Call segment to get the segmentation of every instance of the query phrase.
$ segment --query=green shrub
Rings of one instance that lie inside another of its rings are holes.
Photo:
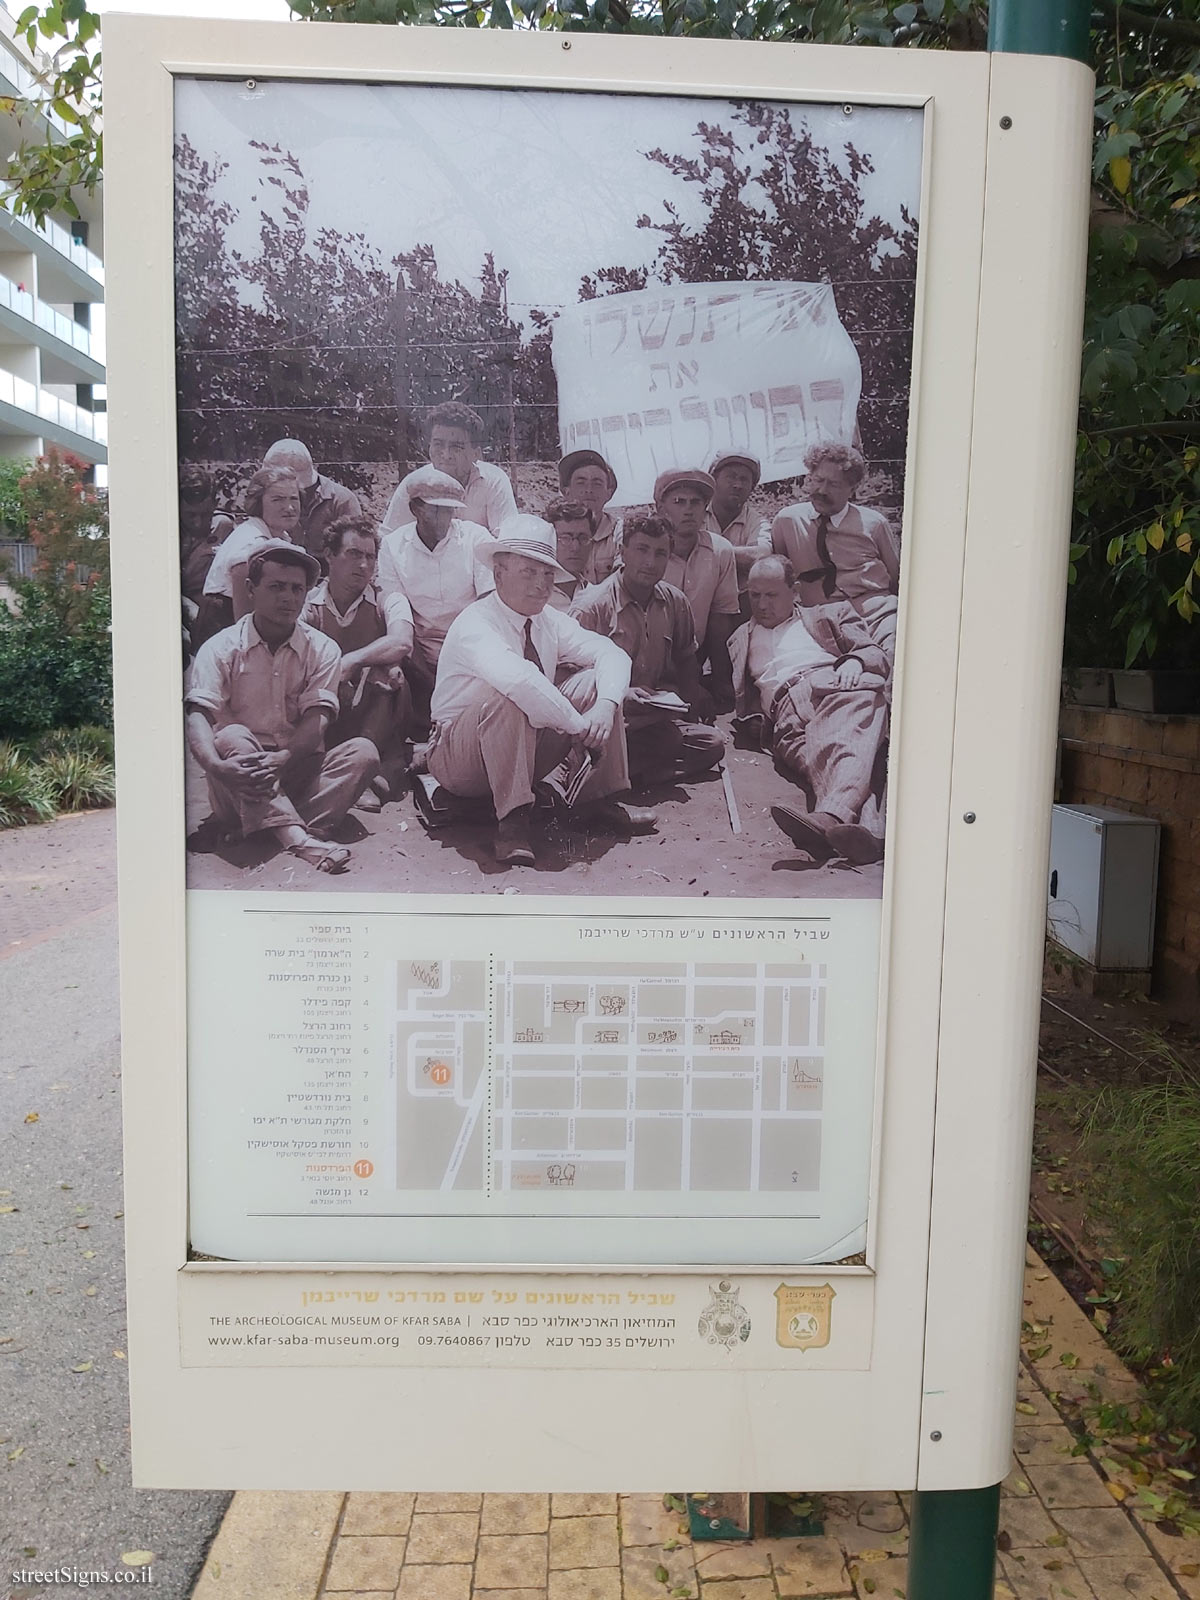
[[[71,811],[108,806],[115,802],[115,774],[111,764],[91,754],[80,751],[63,751],[48,756],[38,763],[38,769],[57,809]]]
[[[1200,1074],[1162,1048],[1156,1052],[1165,1066],[1165,1077],[1151,1085],[1111,1086],[1100,1095],[1085,1131],[1086,1146],[1106,1177],[1099,1203],[1110,1229],[1110,1250],[1124,1260],[1117,1277],[1120,1312],[1112,1327],[1117,1343],[1129,1357],[1155,1371],[1156,1403],[1166,1416],[1194,1432],[1200,1431]]]
[[[55,815],[55,800],[48,787],[43,768],[10,744],[0,742],[0,829],[48,820]]]
[[[88,756],[111,766],[114,762],[115,748],[113,732],[108,728],[93,726],[85,726],[71,729],[60,728],[38,739],[32,752],[39,761],[58,755],[77,755]]]
[[[91,589],[82,615],[69,632],[56,612],[48,586],[36,580],[16,584],[19,610],[14,616],[0,606],[0,738],[27,743],[53,729],[112,725],[112,677],[109,590],[100,584]]]

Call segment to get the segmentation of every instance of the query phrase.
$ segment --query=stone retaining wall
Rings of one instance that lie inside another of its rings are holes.
[[[1059,718],[1062,748],[1060,800],[1066,803],[1103,805],[1158,819],[1162,827],[1154,974],[1155,994],[1200,1011],[1200,716],[1151,714],[1064,704]]]

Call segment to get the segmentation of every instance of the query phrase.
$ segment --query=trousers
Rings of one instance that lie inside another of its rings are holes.
[[[715,766],[724,757],[725,741],[718,729],[704,724],[682,723],[670,718],[657,718],[650,720],[637,720],[627,727],[627,746],[631,781],[636,787],[682,782]]]
[[[860,822],[882,835],[882,784],[880,773],[889,724],[887,699],[881,687],[820,690],[801,680],[779,692],[772,710],[771,744],[778,764],[812,792],[814,808],[847,823]]]
[[[428,753],[429,772],[448,793],[464,797],[491,797],[498,820],[534,801],[533,786],[563,761],[573,742],[569,736],[547,728],[535,729],[517,705],[482,680],[472,698],[448,728],[438,727]],[[618,710],[612,733],[601,753],[592,755],[595,765],[578,799],[585,804],[629,789],[629,772],[624,727]],[[587,711],[595,701],[595,679],[592,671],[579,672],[559,687],[577,710]]]
[[[287,763],[273,792],[263,797],[246,797],[209,773],[207,786],[214,815],[229,830],[237,829],[244,836],[267,829],[298,825],[308,829],[326,830],[341,821],[380,769],[377,748],[367,739],[353,738],[328,751]],[[224,759],[265,751],[267,747],[244,725],[231,724],[215,734],[215,748]]]

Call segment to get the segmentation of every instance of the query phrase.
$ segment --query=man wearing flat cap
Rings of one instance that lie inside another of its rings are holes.
[[[337,873],[349,866],[350,850],[329,842],[329,835],[380,771],[377,750],[367,738],[352,738],[325,752],[324,731],[338,712],[341,653],[334,640],[299,620],[310,588],[320,576],[320,564],[302,548],[285,541],[267,541],[252,551],[246,575],[251,609],[235,623],[207,640],[195,657],[186,702],[186,730],[190,752],[206,774],[214,821],[227,833],[243,838],[268,833],[285,849],[318,870]]]
[[[481,458],[480,449],[484,432],[484,421],[472,408],[455,400],[435,406],[425,414],[424,427],[430,466],[455,479],[463,495],[464,518],[494,534],[517,510],[512,484],[502,468]],[[386,534],[408,522],[412,473],[399,483],[383,519],[380,532]]]
[[[624,729],[620,710],[630,679],[630,658],[610,640],[586,631],[573,618],[547,604],[555,581],[565,575],[556,558],[554,528],[537,517],[517,516],[482,556],[494,573],[495,591],[466,610],[449,628],[440,657],[432,708],[434,727],[427,760],[430,774],[450,795],[491,799],[497,820],[495,859],[507,865],[533,865],[535,858],[532,829],[535,784],[554,770],[574,747],[588,750],[594,763],[574,813],[595,825],[630,832],[654,825],[652,814],[626,811],[611,798],[629,787]],[[563,667],[582,670],[560,690],[554,682]]]
[[[593,520],[591,543],[583,573],[586,583],[595,584],[606,579],[615,565],[621,540],[622,519],[611,514],[607,508],[617,488],[616,474],[605,458],[595,450],[581,449],[566,454],[557,465],[561,493],[566,500],[583,505]]]
[[[744,596],[749,571],[756,559],[771,552],[771,522],[753,512],[749,502],[761,478],[761,465],[757,458],[746,453],[726,450],[715,457],[708,470],[716,488],[708,509],[706,524],[709,532],[723,536],[734,546],[739,593]],[[743,601],[742,614],[748,616],[748,608]]]
[[[659,475],[654,490],[655,511],[671,526],[672,550],[664,581],[686,594],[695,620],[696,639],[701,661],[709,663],[711,696],[720,711],[732,709],[732,677],[727,642],[740,621],[740,614],[734,548],[723,535],[710,532],[705,523],[716,485],[710,475],[697,469],[673,469]]]
[[[413,614],[414,640],[410,669],[418,692],[422,683],[431,694],[441,647],[451,623],[470,603],[493,588],[491,570],[480,558],[480,552],[494,541],[486,528],[462,518],[464,495],[458,480],[429,466],[408,475],[410,520],[384,535],[379,551],[377,583],[384,598],[397,593],[406,597]]]

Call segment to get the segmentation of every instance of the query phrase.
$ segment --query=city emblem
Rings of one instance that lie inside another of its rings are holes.
[[[730,1351],[748,1339],[751,1328],[750,1316],[740,1302],[737,1289],[726,1280],[722,1280],[715,1289],[711,1290],[712,1297],[698,1319],[698,1333],[708,1344],[718,1344]]]
[[[781,1347],[805,1350],[826,1347],[830,1342],[832,1305],[836,1293],[831,1285],[815,1286],[797,1286],[781,1284],[775,1292],[777,1303],[777,1342]]]

